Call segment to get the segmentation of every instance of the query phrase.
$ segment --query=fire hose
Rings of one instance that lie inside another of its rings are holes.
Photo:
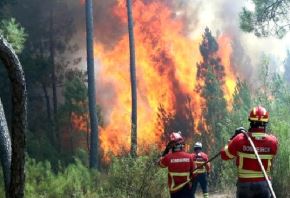
[[[253,149],[255,155],[257,159],[264,176],[266,180],[268,186],[273,198],[276,198],[276,196],[272,186],[269,178],[262,163],[261,159],[254,144],[252,140],[248,134],[247,131],[243,130],[241,130],[242,132],[246,137],[250,144]],[[208,163],[210,162],[220,155],[220,152],[218,152],[218,153],[205,162],[194,169],[193,172],[198,169],[204,166]]]
[[[255,155],[258,161],[260,167],[266,180],[268,186],[271,194],[273,198],[276,198],[276,196],[272,186],[269,178],[262,163],[261,159],[254,144],[252,140],[248,134],[246,130],[241,130],[241,131],[246,137],[248,141],[253,149]],[[217,158],[220,154],[220,152],[219,152],[202,164],[196,167],[192,172],[193,172],[198,169],[204,166],[208,163],[212,161]],[[170,146],[168,145],[164,152],[163,151],[162,156],[166,155],[169,151],[171,148],[171,144]]]
[[[268,186],[273,198],[276,198],[276,196],[270,181],[268,176],[263,165],[260,157],[254,144],[252,140],[248,134],[247,131],[243,130],[242,129],[242,133],[246,136],[248,141],[249,141],[250,144],[253,149],[255,155],[257,159],[264,176],[266,180]]]

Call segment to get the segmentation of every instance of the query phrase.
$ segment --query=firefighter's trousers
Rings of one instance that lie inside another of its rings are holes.
[[[191,198],[191,185],[188,184],[186,185],[181,189],[178,191],[174,193],[171,193],[170,196],[172,198]]]
[[[201,173],[200,175],[199,173],[193,181],[192,186],[192,197],[195,198],[195,194],[197,187],[198,183],[200,184],[203,194],[204,198],[208,198],[208,188],[207,177],[207,173]]]
[[[260,182],[243,182],[245,183],[239,182],[237,184],[237,190],[236,197],[239,198],[269,198],[271,197],[271,193],[270,192],[266,181],[262,181]]]

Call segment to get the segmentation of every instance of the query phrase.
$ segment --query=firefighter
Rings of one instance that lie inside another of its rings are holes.
[[[191,184],[192,172],[194,167],[194,163],[192,157],[192,155],[184,151],[184,140],[180,133],[174,132],[170,134],[170,140],[163,153],[163,156],[159,160],[159,165],[163,168],[168,168],[168,184],[171,198],[191,198]]]
[[[267,182],[264,176],[253,149],[244,134],[245,129],[241,127],[236,129],[235,133],[228,143],[221,152],[221,158],[224,160],[228,160],[236,158],[236,164],[238,171],[237,191],[236,196],[238,198],[270,198],[271,194],[267,185]],[[269,114],[265,108],[261,106],[257,106],[250,111],[248,119],[250,123],[248,134],[252,140],[261,159],[263,165],[268,175],[272,167],[272,161],[277,152],[278,142],[275,136],[266,134],[266,127],[269,120]]]
[[[197,167],[197,168],[193,173],[195,179],[193,180],[192,187],[192,192],[193,198],[195,198],[195,194],[197,187],[198,183],[199,183],[202,189],[203,195],[204,198],[208,198],[209,197],[208,192],[207,175],[208,177],[210,170],[210,163],[206,163],[206,165],[203,165],[204,163],[208,161],[208,156],[206,153],[202,152],[202,143],[200,142],[196,142],[194,146],[194,151],[192,155],[193,156],[193,160]]]

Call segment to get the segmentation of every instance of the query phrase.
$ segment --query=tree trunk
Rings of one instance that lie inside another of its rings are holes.
[[[50,61],[52,68],[52,82],[53,100],[53,105],[54,115],[54,119],[56,122],[57,110],[58,106],[57,105],[58,100],[57,97],[57,89],[56,85],[57,81],[56,76],[55,59],[55,52],[54,35],[54,30],[53,26],[54,22],[53,10],[53,5],[52,5],[50,13],[50,23],[49,40],[49,45],[50,57]]]
[[[11,171],[10,173],[11,161],[11,142],[10,135],[8,129],[6,120],[2,103],[0,98],[0,155],[3,172],[4,177],[5,189],[6,197],[8,198],[9,196],[9,191],[10,177]]]
[[[131,155],[136,157],[137,153],[137,90],[135,61],[135,52],[134,35],[132,11],[132,5],[131,0],[127,0],[127,6],[128,26],[129,36],[130,56],[130,71],[131,91],[132,106],[131,119]]]
[[[47,117],[47,126],[50,132],[49,134],[49,138],[52,145],[57,145],[58,151],[60,151],[59,144],[57,137],[56,131],[54,125],[51,115],[50,99],[47,88],[46,84],[43,82],[40,84],[42,85],[42,89],[44,93],[44,96],[46,105]]]
[[[0,58],[4,64],[7,70],[9,79],[10,79],[12,87],[12,123],[11,128],[12,150],[11,173],[11,180],[9,190],[9,198],[22,198],[24,195],[24,188],[25,176],[24,172],[25,156],[25,148],[26,142],[25,137],[25,133],[27,125],[27,108],[26,110],[27,102],[27,97],[25,79],[23,70],[18,58],[14,51],[4,38],[0,37]]]
[[[95,83],[94,62],[93,36],[93,29],[94,31],[93,22],[93,5],[92,0],[86,0],[86,18],[87,50],[87,62],[88,84],[88,97],[90,118],[91,134],[89,161],[90,161],[90,168],[93,168],[98,169],[99,167],[99,151],[98,146],[99,142],[98,141],[98,122],[97,115],[96,102]]]
[[[69,112],[69,129],[70,145],[70,150],[72,157],[74,153],[74,134],[73,129],[74,129],[73,125],[72,121],[73,123],[72,116],[72,112]]]
[[[51,123],[52,121],[51,116],[50,101],[46,85],[44,84],[46,83],[41,83],[44,94],[46,106],[47,116],[48,123]]]

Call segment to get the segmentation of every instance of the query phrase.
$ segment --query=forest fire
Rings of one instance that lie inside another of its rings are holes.
[[[155,144],[162,144],[162,136],[166,131],[163,129],[162,122],[158,122],[160,107],[168,114],[173,114],[182,119],[191,116],[194,118],[194,126],[186,132],[185,137],[191,137],[197,130],[198,121],[202,116],[203,97],[196,91],[197,79],[196,80],[197,71],[196,64],[202,61],[202,57],[199,51],[199,46],[202,38],[194,40],[188,38],[184,29],[185,24],[182,19],[175,15],[171,8],[162,1],[134,1],[133,6],[136,58],[137,77],[138,115],[138,138],[139,152]],[[100,136],[101,146],[106,159],[109,153],[116,155],[129,151],[130,145],[130,126],[131,106],[129,62],[129,53],[128,36],[126,32],[110,50],[103,44],[99,43],[95,43],[95,56],[98,61],[97,90],[98,102],[101,106],[105,124],[100,129]],[[235,84],[235,76],[232,72],[230,62],[231,49],[229,37],[222,37],[219,39],[220,49],[219,54],[225,67],[225,85],[223,87],[227,101],[231,101],[231,94],[233,93]],[[114,12],[126,28],[127,24],[127,19],[125,1],[119,1],[118,5],[114,8]],[[190,109],[190,116],[186,111]]]
[[[218,56],[221,57],[221,61],[224,66],[225,70],[225,84],[223,88],[225,95],[225,99],[227,100],[228,104],[231,104],[232,95],[234,92],[236,81],[236,77],[233,71],[231,64],[231,60],[230,60],[232,52],[231,42],[230,38],[224,35],[218,38],[219,47]]]

